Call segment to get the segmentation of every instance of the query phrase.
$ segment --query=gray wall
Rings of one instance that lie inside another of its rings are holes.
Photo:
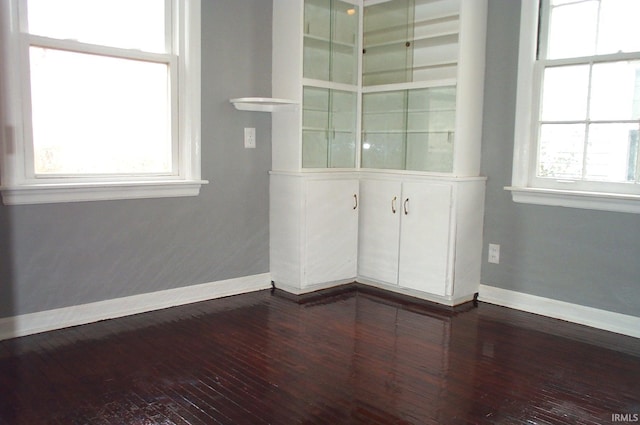
[[[263,0],[202,0],[202,176],[211,182],[203,187],[199,197],[134,200],[0,207],[0,317],[4,317],[179,287],[268,272],[268,172],[271,160],[271,131],[270,114],[235,111],[228,98],[248,96],[271,96],[271,2]],[[243,127],[255,127],[257,132],[257,149],[245,150],[242,143]]]
[[[489,13],[482,162],[482,173],[488,177],[485,214],[482,283],[496,287],[640,317],[640,215],[518,204],[512,202],[510,193],[502,188],[510,185],[513,153],[514,116],[516,93],[516,74],[520,12],[520,2],[511,0],[489,0]],[[486,263],[488,242],[501,244],[500,265]]]

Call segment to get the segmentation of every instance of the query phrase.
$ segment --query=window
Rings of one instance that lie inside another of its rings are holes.
[[[526,0],[522,4],[516,132],[512,190],[514,201],[628,212],[640,212],[640,168],[638,135],[640,130],[640,29],[635,22],[635,17],[640,16],[640,2],[632,0]]]
[[[0,5],[0,20],[3,42],[0,80],[2,136],[2,193],[5,204],[80,201],[87,200],[197,195],[204,181],[200,180],[200,0],[7,0]]]

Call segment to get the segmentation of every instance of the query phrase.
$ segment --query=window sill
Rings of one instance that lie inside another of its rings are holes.
[[[198,196],[201,185],[209,183],[204,180],[192,180],[170,181],[159,181],[80,183],[52,184],[34,184],[21,186],[1,187],[3,204],[8,205],[58,203],[130,199],[153,198]]]
[[[509,186],[504,189],[511,191],[514,202],[540,205],[559,206],[564,207],[597,210],[630,213],[640,213],[640,195],[595,192],[573,191],[524,187],[517,187]]]

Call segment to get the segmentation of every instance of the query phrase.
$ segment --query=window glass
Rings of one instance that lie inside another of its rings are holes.
[[[598,14],[598,0],[574,3],[552,7],[549,19],[549,31],[547,51],[547,58],[552,59],[567,57],[575,57],[593,55],[596,41]]]
[[[154,52],[166,52],[165,31],[165,0],[28,0],[28,26],[31,34],[53,38],[75,40],[81,42],[122,48],[137,49]]]
[[[607,123],[605,124],[593,124],[589,126],[589,139],[587,147],[586,165],[585,170],[586,178],[597,181],[619,182],[634,181],[636,177],[637,163],[636,165],[637,139],[639,127],[638,123],[631,124],[625,123]]]
[[[544,79],[541,118],[543,121],[574,120],[583,120],[586,118],[587,110],[589,79],[589,65],[579,65],[577,66],[567,66],[548,68],[545,70]]]
[[[168,66],[163,64],[30,47],[34,170],[37,175],[59,174],[172,173],[172,148],[170,130],[170,106],[168,88]]]
[[[640,1],[634,0],[607,0],[559,1],[550,1],[548,54],[546,58],[551,59],[566,58],[636,51],[640,50],[640,27],[637,23],[637,18],[640,14]]]
[[[607,54],[611,53],[640,51],[640,25],[638,25],[638,18],[640,15],[640,1],[636,0],[607,0],[600,3],[600,16],[598,32],[598,37],[597,54]]]
[[[585,126],[582,124],[542,124],[540,130],[540,135],[538,167],[537,175],[540,177],[551,177],[563,179],[578,179],[582,177],[585,133]]]
[[[590,119],[595,120],[640,120],[640,61],[620,61],[593,65],[590,108]]]

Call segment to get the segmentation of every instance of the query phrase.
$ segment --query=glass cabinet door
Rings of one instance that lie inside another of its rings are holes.
[[[356,144],[357,93],[335,90],[330,90],[330,107],[331,113],[329,127],[331,132],[329,137],[330,145],[328,159],[328,168],[355,168]]]
[[[303,117],[302,140],[302,164],[303,168],[327,168],[328,146],[329,106],[329,92],[327,89],[311,87],[303,87]]]
[[[306,86],[303,90],[303,118],[302,141],[302,168],[355,168],[356,139],[356,109],[357,93]]]
[[[455,87],[443,87],[412,90],[408,91],[407,124],[406,157],[406,169],[411,170],[437,172],[451,172],[453,168],[453,147],[454,143],[456,92]]]
[[[329,81],[329,75],[331,28],[331,0],[305,0],[304,7],[304,42],[303,77],[308,78]]]
[[[453,86],[431,88],[369,93],[363,94],[362,168],[393,169],[438,172],[451,172],[453,168],[453,152],[455,125],[456,90]]]
[[[359,51],[358,47],[359,31],[359,8],[352,4],[336,0],[333,0],[332,38],[331,59],[330,66],[330,81],[353,85],[357,84],[358,80],[358,61]]]
[[[413,10],[413,0],[397,0],[370,6],[364,7],[363,40],[363,86],[398,83],[410,81],[409,69],[411,64],[411,55],[412,51],[407,44],[411,37],[412,26],[408,25],[411,19],[410,14]]]
[[[304,45],[303,74],[305,78],[355,85],[358,79],[357,67],[358,61],[359,8],[355,5],[338,0],[305,0],[304,15]]]
[[[459,0],[395,0],[370,6],[364,7],[363,50],[363,85],[367,86],[420,81],[451,79],[456,77],[457,65],[459,22]]]
[[[407,91],[398,91],[363,94],[362,107],[363,113],[362,126],[361,167],[366,168],[397,169],[404,169],[406,153],[405,147]]]

